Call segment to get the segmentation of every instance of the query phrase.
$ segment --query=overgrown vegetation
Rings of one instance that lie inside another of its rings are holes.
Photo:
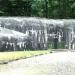
[[[49,53],[49,50],[45,50],[41,51],[40,50],[38,51],[21,51],[9,52],[0,52],[0,64],[8,63],[8,62],[20,59],[27,58],[39,55],[41,55]]]

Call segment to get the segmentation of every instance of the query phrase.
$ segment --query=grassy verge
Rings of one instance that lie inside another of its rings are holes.
[[[41,55],[49,53],[49,50],[45,50],[41,51],[21,51],[9,52],[0,52],[0,64],[5,64],[11,61],[17,60],[20,59],[27,58],[39,55]]]

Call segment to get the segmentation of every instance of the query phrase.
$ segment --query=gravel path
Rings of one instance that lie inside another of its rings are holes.
[[[4,65],[0,65],[0,75],[75,75],[75,52],[57,52],[59,53],[55,53],[39,56],[26,59],[24,59],[12,62],[9,63]]]

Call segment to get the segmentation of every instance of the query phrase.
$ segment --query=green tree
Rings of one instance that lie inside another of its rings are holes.
[[[75,0],[0,0],[0,16],[32,16],[39,17],[54,18],[62,18],[60,19],[65,18],[75,18]]]
[[[0,16],[9,16],[10,12],[12,12],[11,9],[11,2],[8,0],[0,0]]]

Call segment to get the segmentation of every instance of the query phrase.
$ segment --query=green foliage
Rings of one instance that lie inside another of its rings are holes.
[[[65,44],[63,40],[61,43],[58,43],[58,48],[60,49],[64,49],[65,48]]]
[[[48,44],[48,49],[53,49],[53,42],[52,42]]]
[[[31,1],[27,0],[0,0],[0,15],[3,16],[30,16],[31,14]]]
[[[59,43],[58,41],[57,45],[57,49],[64,49],[65,48],[65,44],[63,40],[62,42]],[[48,44],[48,49],[54,49],[54,42],[52,42]]]
[[[75,18],[75,0],[0,0],[0,16],[35,16],[39,17],[54,18]]]

